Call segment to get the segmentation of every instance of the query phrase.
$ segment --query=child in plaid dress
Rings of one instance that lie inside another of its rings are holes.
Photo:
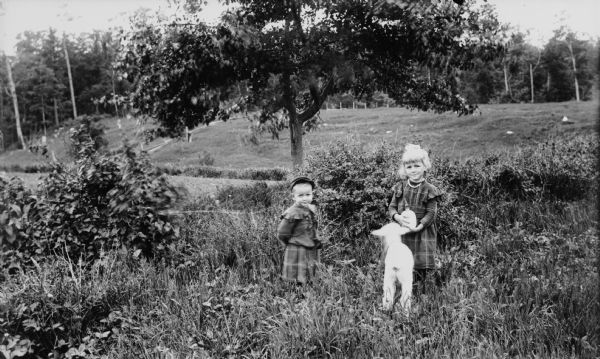
[[[314,276],[315,274],[316,265],[319,261],[319,250],[321,244],[317,237],[317,232],[316,207],[312,203],[315,184],[312,180],[306,177],[298,177],[292,181],[291,188],[294,204],[284,211],[277,229],[278,239],[285,244],[284,260],[282,274],[282,279],[302,284],[308,283]]]
[[[425,177],[426,173],[431,167],[431,162],[428,153],[418,145],[408,144],[405,148],[399,170],[400,177],[404,179],[393,188],[393,195],[388,208],[388,212],[392,220],[404,224],[400,215],[405,209],[410,209],[416,214],[417,226],[410,229],[408,233],[402,236],[403,242],[409,247],[413,254],[415,262],[414,268],[415,272],[415,283],[423,282],[435,267],[435,262],[437,235],[437,230],[435,221],[437,213],[437,202],[442,193],[437,188],[428,182]]]

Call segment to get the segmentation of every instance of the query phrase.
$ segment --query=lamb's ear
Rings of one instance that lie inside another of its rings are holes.
[[[384,231],[381,229],[377,229],[379,230],[372,231],[371,234],[375,236],[380,237],[384,235]]]

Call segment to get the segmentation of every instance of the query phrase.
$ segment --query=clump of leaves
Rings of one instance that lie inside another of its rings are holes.
[[[98,117],[84,115],[78,118],[80,122],[78,126],[71,128],[69,133],[70,139],[70,146],[68,150],[70,156],[75,159],[80,159],[89,157],[94,153],[106,147],[108,143],[104,136],[104,127],[98,122],[100,118]]]
[[[18,248],[28,246],[27,230],[30,225],[30,213],[33,217],[37,202],[37,199],[30,190],[26,189],[21,179],[15,177],[8,182],[0,178],[0,263],[2,263],[2,267],[10,269],[17,267],[20,262],[28,260],[31,253],[30,251],[20,251]]]

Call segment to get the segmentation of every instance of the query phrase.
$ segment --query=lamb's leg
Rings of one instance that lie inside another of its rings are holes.
[[[406,273],[398,278],[401,284],[401,291],[402,293],[400,299],[400,303],[405,315],[408,316],[411,306],[412,288],[413,282],[413,278],[412,273]]]
[[[389,311],[393,308],[395,292],[396,288],[396,277],[394,269],[390,267],[386,267],[384,275],[383,292],[383,310]]]

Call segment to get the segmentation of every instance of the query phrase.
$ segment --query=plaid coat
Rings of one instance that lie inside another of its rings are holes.
[[[426,181],[421,182],[416,188],[411,187],[407,181],[402,181],[393,188],[393,195],[388,208],[388,212],[393,221],[393,215],[401,212],[406,209],[410,209],[415,212],[417,219],[417,224],[423,224],[424,227],[422,231],[415,233],[409,233],[403,236],[403,242],[410,248],[413,253],[415,261],[415,269],[431,269],[435,268],[435,258],[437,242],[437,230],[435,221],[437,213],[437,201],[439,196],[441,196],[441,191],[431,184]]]
[[[277,234],[280,241],[286,245],[284,255],[284,259],[282,271],[282,277],[284,280],[295,281],[301,283],[307,283],[314,277],[315,273],[316,265],[319,261],[319,249],[321,244],[317,237],[317,223],[315,214],[305,206],[294,204],[281,215],[281,220],[278,226]]]

